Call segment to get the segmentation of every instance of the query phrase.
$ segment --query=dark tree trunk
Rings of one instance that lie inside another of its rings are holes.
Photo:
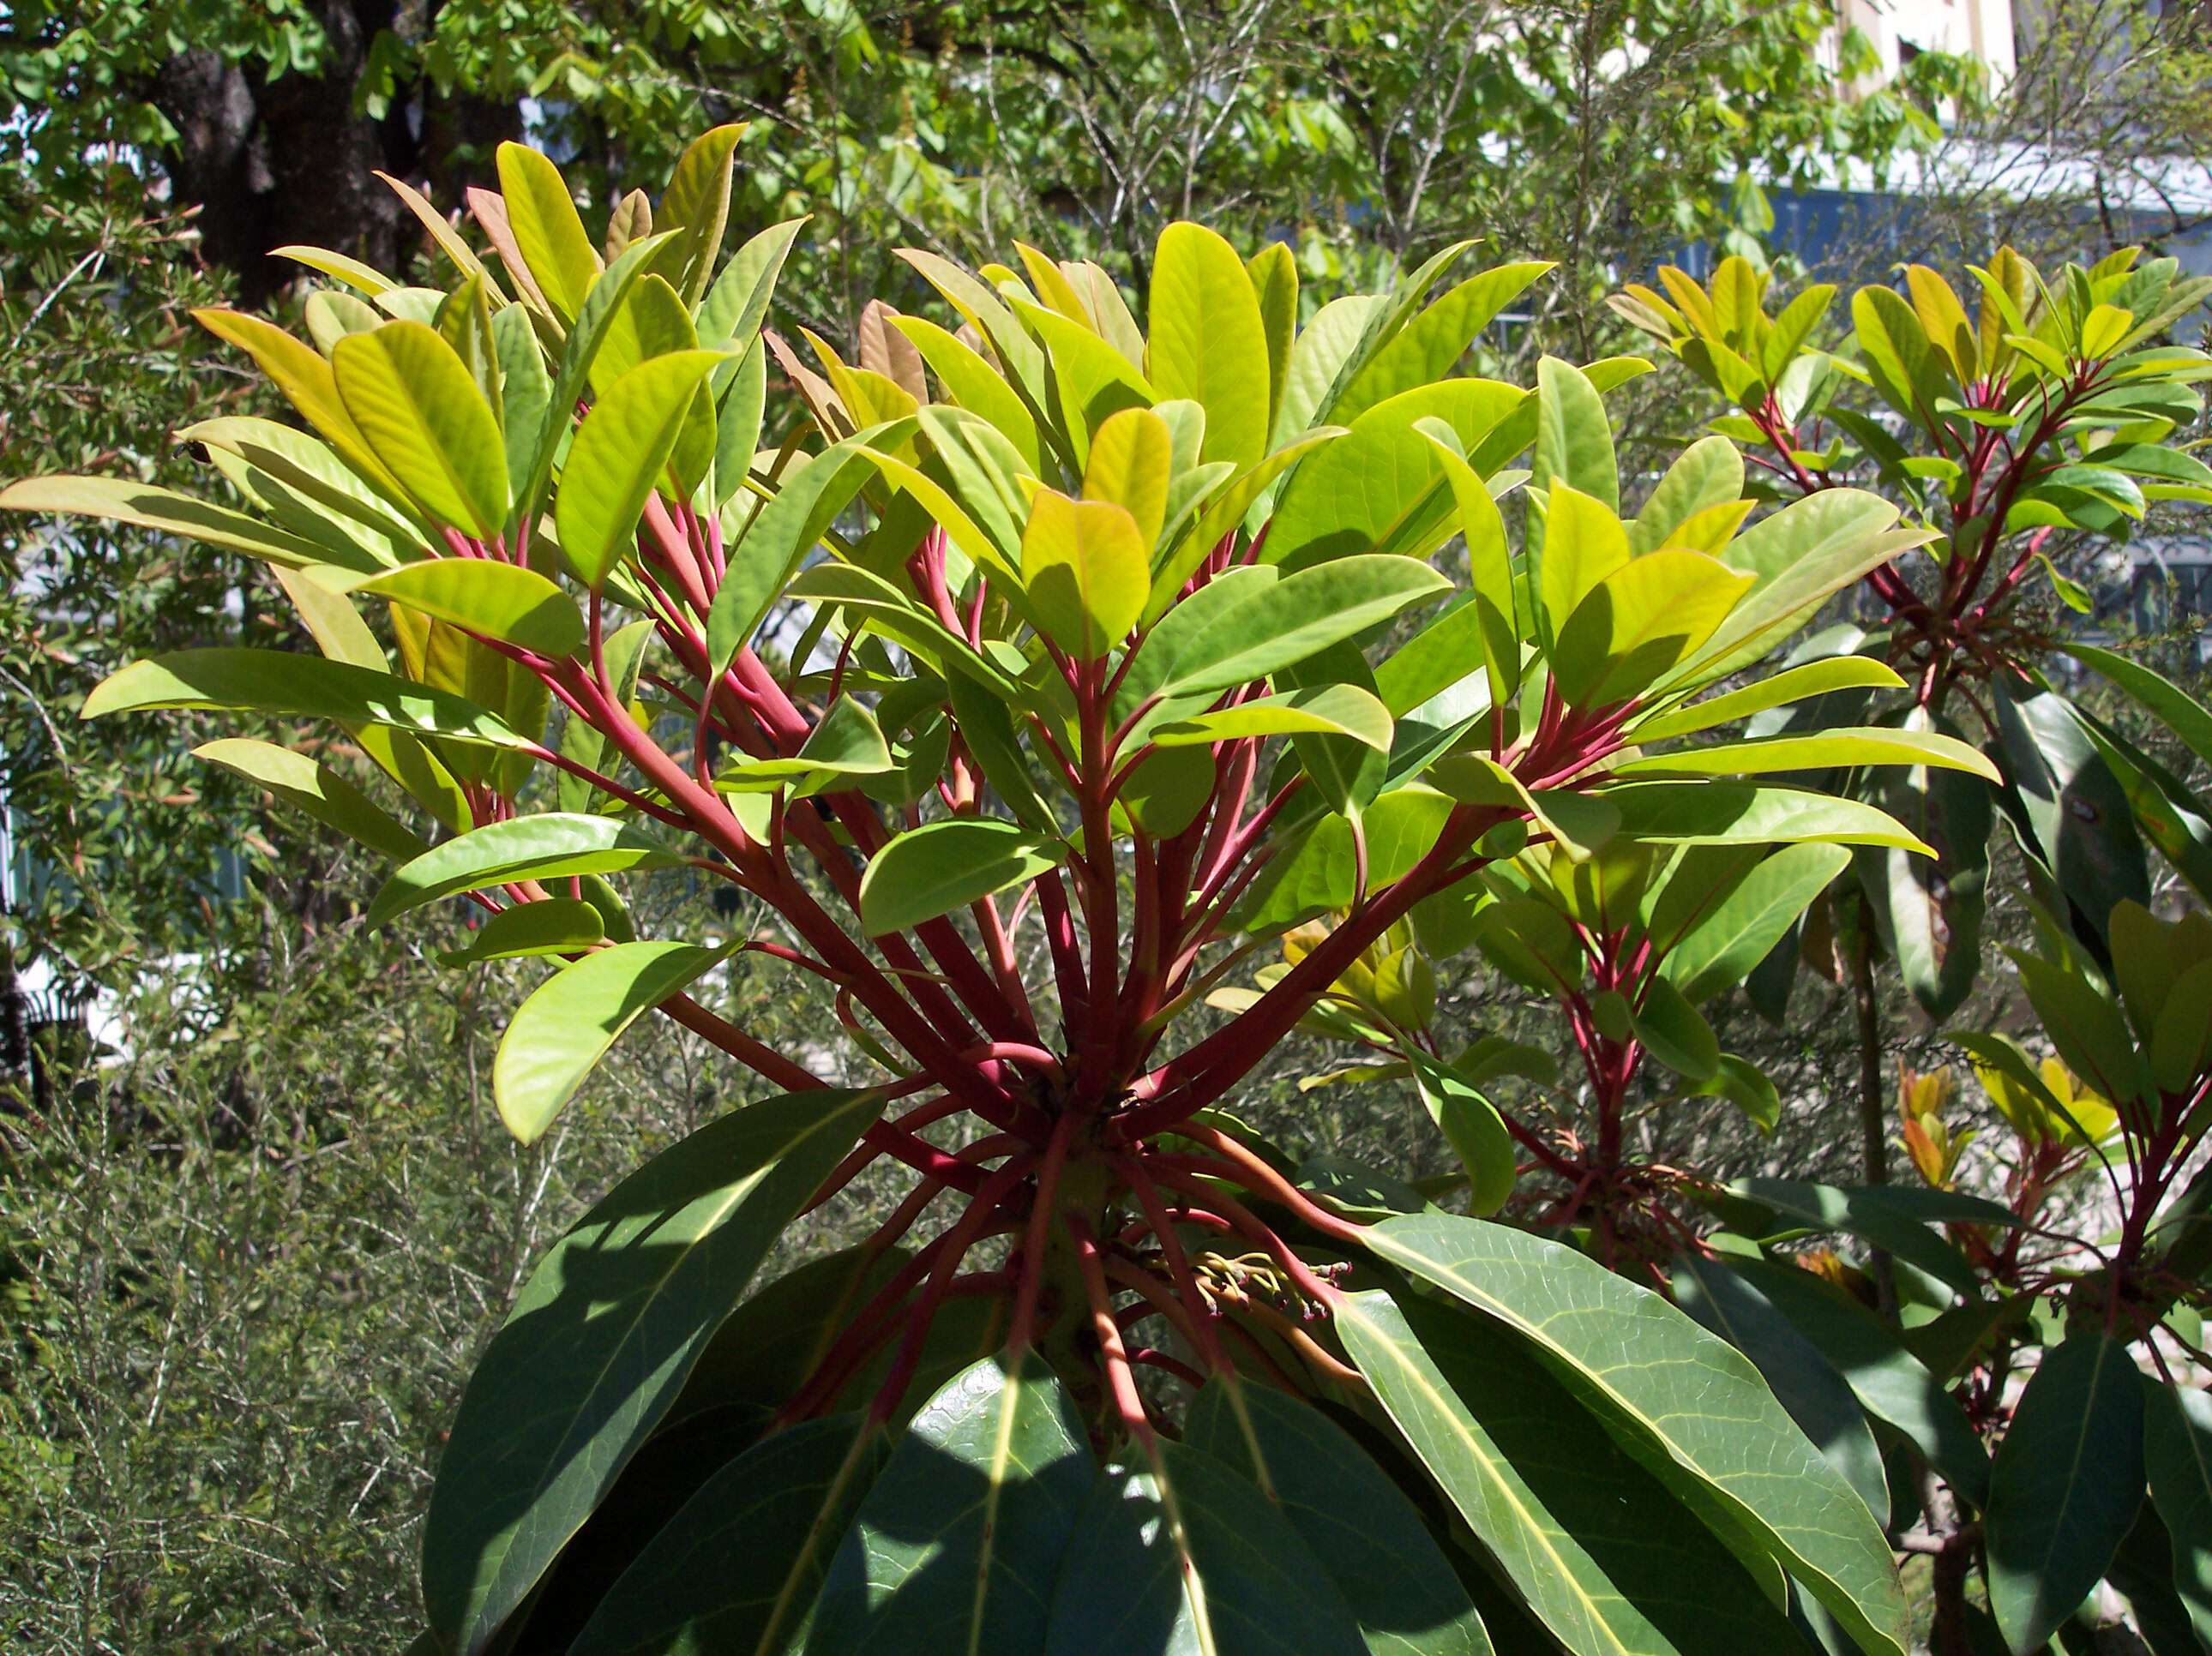
[[[356,93],[380,31],[405,27],[399,0],[316,0],[312,8],[327,40],[323,73],[264,77],[253,64],[229,65],[212,51],[186,51],[159,70],[147,94],[179,133],[165,161],[177,200],[197,206],[204,257],[238,273],[241,301],[258,306],[300,275],[300,266],[269,256],[276,246],[306,243],[352,254],[383,269],[397,268],[422,236],[411,216],[374,172],[434,183],[441,206],[458,202],[461,187],[488,172],[489,154],[499,139],[520,136],[519,110],[473,99],[438,100],[428,86],[394,87],[386,116],[374,120],[356,107]]]

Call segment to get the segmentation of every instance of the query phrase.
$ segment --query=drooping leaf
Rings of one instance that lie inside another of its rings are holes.
[[[525,880],[547,881],[584,875],[679,866],[684,858],[650,835],[615,818],[596,815],[544,812],[511,817],[457,836],[414,858],[392,873],[372,901],[364,921],[373,927],[442,897]]]
[[[1234,1469],[1261,1489],[1304,1538],[1353,1611],[1373,1656],[1488,1656],[1492,1646],[1474,1607],[1413,1504],[1367,1451],[1326,1416],[1276,1390],[1217,1378],[1203,1389],[1187,1417],[1183,1443]]]
[[[524,746],[524,738],[493,713],[462,697],[347,663],[283,652],[217,648],[176,652],[134,663],[105,679],[87,697],[80,716],[88,719],[120,713],[162,708],[224,708],[392,727],[501,748]]]
[[[1841,846],[1808,842],[1786,847],[1758,864],[1677,941],[1666,939],[1661,969],[1692,1003],[1702,1002],[1742,980],[1850,861],[1850,853]]]
[[[1458,1156],[1468,1178],[1469,1211],[1484,1216],[1500,1209],[1511,1194],[1517,1171],[1518,1150],[1497,1108],[1452,1066],[1444,1065],[1416,1050],[1407,1054],[1424,1107]]]
[[[455,968],[479,961],[554,954],[577,955],[596,947],[607,936],[604,914],[592,901],[563,896],[515,904],[492,915],[473,931],[464,948],[440,953],[441,964]]]
[[[394,861],[406,861],[425,849],[420,838],[344,779],[307,755],[273,743],[249,738],[223,738],[193,749],[194,756],[221,765],[268,790],[274,796]]]
[[[1097,1474],[1082,1423],[1062,1387],[1042,1361],[1032,1356],[1011,1371],[1004,1357],[988,1358],[957,1375],[918,1411],[860,1507],[830,1568],[808,1651],[822,1656],[901,1650],[961,1653],[967,1656],[1040,1648],[1044,1641],[1052,1582]]]
[[[1841,1374],[1868,1412],[1906,1435],[1957,1493],[1979,1509],[1988,1500],[1989,1456],[1969,1419],[1940,1380],[1880,1319],[1831,1284],[1795,1265],[1738,1259],[1729,1263]]]
[[[2018,1222],[2009,1210],[1987,1200],[1965,1193],[1892,1186],[1838,1186],[1814,1182],[1754,1177],[1740,1180],[1729,1189],[1801,1227],[1818,1230],[1842,1230],[1863,1237],[1966,1295],[1978,1293],[1979,1283],[1964,1257],[1928,1227],[1941,1222],[1989,1223],[2008,1228]]]
[[[556,972],[523,1001],[503,1034],[493,1065],[494,1096],[502,1120],[520,1143],[534,1143],[611,1046],[639,1016],[674,995],[726,956],[726,950],[672,941],[623,943],[590,954]]]
[[[2023,1392],[2010,1427],[1994,1456],[1985,1526],[1990,1606],[2010,1647],[2039,1650],[2094,1587],[2135,1519],[2146,1487],[2142,1381],[2125,1346],[2097,1333],[2079,1333],[2047,1350]]]
[[[2200,1640],[2212,1640],[2212,1397],[2193,1385],[2155,1385],[2144,1378],[2146,1409],[2143,1452],[2152,1501],[2171,1540],[2172,1587],[2182,1601]]]
[[[1904,1653],[1904,1600],[1885,1539],[1863,1505],[1781,1410],[1749,1362],[1656,1296],[1638,1289],[1582,1253],[1500,1225],[1446,1216],[1403,1216],[1370,1228],[1365,1235],[1372,1250],[1530,1340],[1540,1356],[1605,1409],[1636,1456],[1668,1485],[1709,1499],[1790,1570],[1864,1646]]]
[[[338,561],[329,544],[270,525],[247,514],[161,488],[126,479],[87,476],[51,476],[21,480],[0,491],[0,509],[72,515],[131,525],[256,557],[283,567],[301,568]],[[381,561],[364,553],[356,564],[365,573],[381,567]]]
[[[1896,846],[1929,856],[1934,853],[1887,813],[1852,800],[1787,788],[1721,782],[1688,783],[1638,781],[1610,787],[1597,795],[1619,811],[1620,837],[1656,845],[1783,844],[1808,842]]]
[[[1026,833],[1016,823],[997,819],[960,817],[933,822],[898,834],[873,856],[863,877],[860,895],[864,926],[872,937],[906,930],[1039,875],[1060,863],[1065,852],[1057,841]]]

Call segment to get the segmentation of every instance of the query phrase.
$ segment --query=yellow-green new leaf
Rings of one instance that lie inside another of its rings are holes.
[[[573,324],[588,291],[600,275],[600,259],[577,213],[570,191],[556,165],[541,153],[511,141],[498,147],[496,164],[509,227],[532,276],[564,323]]]
[[[1097,660],[1128,633],[1140,616],[1150,588],[1149,548],[1135,519],[1126,507],[1109,500],[1075,500],[1046,488],[1036,495],[1021,544],[1022,573],[1031,605],[1047,634],[1062,648],[1083,661]]]
[[[1624,776],[1655,774],[1727,776],[1869,766],[1928,767],[1967,772],[1994,783],[2001,780],[1994,764],[1978,749],[1942,733],[1881,727],[1865,727],[1747,740],[1643,756],[1618,764],[1616,773]]]
[[[1113,503],[1127,509],[1135,524],[1148,559],[1164,528],[1172,463],[1172,436],[1165,422],[1150,409],[1129,409],[1109,416],[1093,435],[1081,490],[1085,501]]]
[[[195,748],[193,756],[222,766],[267,790],[271,794],[393,861],[406,861],[425,849],[421,839],[343,778],[307,755],[270,743],[250,738],[223,738]]]
[[[507,516],[510,489],[503,438],[475,379],[452,346],[435,331],[420,323],[400,321],[338,340],[331,358],[337,386],[347,411],[371,448],[419,506],[436,519],[483,541],[497,537]]]
[[[1188,221],[1168,225],[1158,239],[1152,275],[1146,375],[1163,399],[1188,397],[1206,409],[1202,458],[1248,467],[1260,461],[1267,447],[1270,361],[1268,342],[1260,303],[1243,261],[1226,240],[1212,230]]]
[[[493,1066],[494,1096],[503,1122],[520,1143],[530,1144],[539,1137],[614,1042],[641,1013],[679,993],[728,952],[721,949],[663,940],[619,944],[587,955],[541,985],[518,1009],[501,1040]]]
[[[1158,747],[1191,746],[1239,738],[1298,734],[1319,734],[1346,737],[1379,752],[1389,752],[1394,725],[1387,708],[1374,695],[1355,685],[1340,682],[1257,698],[1228,708],[1164,724],[1152,731],[1149,739]]]
[[[571,446],[556,500],[556,522],[562,550],[577,575],[595,589],[604,584],[629,544],[647,499],[662,479],[697,390],[726,353],[703,350],[673,353],[651,359],[626,373],[590,410]]]
[[[352,590],[380,596],[489,639],[499,640],[556,660],[580,649],[587,638],[584,619],[572,598],[551,580],[526,567],[489,560],[443,558],[412,563],[370,579]]]
[[[1629,562],[1631,555],[1626,529],[1611,506],[1562,480],[1552,485],[1546,510],[1539,589],[1543,611],[1554,638],[1562,633],[1577,606],[1599,583]]]
[[[1664,549],[1620,564],[1596,583],[1559,628],[1552,660],[1554,679],[1563,697],[1571,706],[1600,706],[1626,700],[1664,676],[1706,643],[1753,583],[1753,576],[1735,572],[1700,552]],[[1548,585],[1563,525],[1555,513],[1546,540],[1545,572]]]

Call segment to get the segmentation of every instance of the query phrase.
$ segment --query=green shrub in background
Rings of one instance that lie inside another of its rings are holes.
[[[1543,362],[1534,389],[1443,376],[1540,265],[1461,275],[1450,248],[1395,289],[1301,314],[1292,262],[1179,223],[1161,234],[1142,325],[1103,272],[1020,248],[1022,270],[911,259],[950,309],[944,324],[871,305],[852,360],[759,331],[792,225],[721,256],[733,130],[688,150],[658,207],[629,198],[603,240],[585,230],[550,163],[512,146],[474,212],[499,269],[429,214],[459,285],[415,289],[315,249],[309,344],[232,312],[202,319],[253,356],[314,430],[229,418],[195,428],[246,509],[91,477],[19,483],[0,504],[122,519],[270,562],[321,655],[215,649],[156,657],[108,680],[85,712],[233,707],[335,722],[445,835],[431,840],[298,748],[233,738],[201,749],[393,861],[372,922],[470,893],[486,918],[451,964],[538,956],[559,964],[510,1020],[489,1071],[497,1110],[520,1143],[538,1142],[627,1028],[652,1007],[786,1092],[719,1115],[620,1183],[538,1263],[461,1401],[423,1532],[424,1648],[1091,1649],[1746,1649],[1826,1641],[1905,1649],[1887,1486],[1862,1404],[1978,1507],[1977,1438],[1949,1436],[1941,1370],[1870,1315],[1826,1348],[1814,1313],[1741,1319],[1741,1273],[1684,1223],[1679,1195],[1703,1195],[1751,1240],[1841,1225],[1950,1287],[1967,1322],[2034,1295],[1948,1257],[1923,1220],[2017,1225],[2007,1210],[1620,1176],[1617,1134],[1574,1170],[1481,1089],[1540,1060],[1504,1042],[1440,1050],[1431,960],[1471,941],[1518,981],[1558,986],[1601,1105],[1653,1058],[1770,1119],[1775,1089],[1718,1045],[1696,1004],[1748,971],[1858,852],[1937,850],[1879,805],[1775,779],[1836,768],[2008,779],[1984,753],[1936,729],[1853,723],[1713,740],[1743,714],[1904,682],[1869,654],[1821,652],[1745,683],[1840,591],[1935,543],[1877,494],[1839,486],[1759,517],[1727,436],[1693,445],[1627,517],[1602,392],[1646,364]],[[2073,1477],[2066,1422],[2141,1420],[2029,1399],[1990,1474],[1987,1567],[2002,1636],[2034,1649],[2101,1575],[2142,1502],[2142,1477]],[[1462,1164],[1445,1212],[1387,1168],[1296,1163],[1233,1113],[1237,1093],[1300,1023],[1387,1049]],[[2194,1140],[2202,1044],[2115,1109],[2142,1221],[2074,1301],[2106,1329],[2058,1345],[2035,1384],[2135,1391],[2118,1307],[2194,1295],[2153,1217]],[[2071,275],[2046,348],[2086,382],[2169,295],[2112,268]],[[744,1292],[794,1225],[878,1164],[915,1179],[867,1238]],[[825,986],[842,1040],[772,1040],[724,974],[766,961]],[[647,938],[637,902],[684,869],[745,893],[745,929]],[[1495,1222],[1519,1178],[1517,1143],[1583,1183],[1534,1228]],[[1209,1027],[1195,1010],[1242,960],[1279,937],[1291,955]],[[2195,964],[2187,925],[2157,935],[2173,967],[2140,996],[2143,1042]],[[2045,1017],[2094,1022],[2087,962],[2062,953]],[[2112,1072],[2127,1034],[2068,1029],[2060,1052]],[[1851,1338],[1920,1410],[1850,1389]],[[2169,349],[2142,376],[2176,403],[2207,359]],[[2152,1485],[2187,1564],[2203,1507]],[[1673,1231],[1678,1278],[1641,1230],[1625,1249],[1624,1210]],[[2154,1547],[2136,1551],[2169,1595],[2193,1589]],[[2137,409],[2102,422],[2163,453]],[[356,606],[390,604],[390,652]]]

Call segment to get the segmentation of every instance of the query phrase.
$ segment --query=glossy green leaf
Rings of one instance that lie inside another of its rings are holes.
[[[1153,255],[1146,367],[1161,398],[1190,398],[1206,410],[1202,458],[1255,465],[1267,450],[1269,346],[1257,296],[1236,251],[1218,234],[1195,223],[1176,222],[1161,231]]]
[[[2060,1058],[2107,1101],[2115,1104],[2154,1095],[2148,1066],[2118,1005],[2104,991],[2066,968],[2019,951],[2010,951],[2029,1000]]]
[[[2212,765],[2212,712],[2164,676],[2130,658],[2098,646],[2063,641],[2058,646],[2069,655],[2113,682],[2171,729],[2201,761]]]
[[[1518,1149],[1495,1107],[1454,1069],[1418,1051],[1408,1050],[1407,1060],[1425,1107],[1453,1148],[1468,1177],[1469,1210],[1482,1216],[1500,1210],[1510,1195],[1516,1178]]]
[[[1389,618],[1407,607],[1449,589],[1448,580],[1428,566],[1408,558],[1376,555],[1343,558],[1284,576],[1268,566],[1232,569],[1173,608],[1144,640],[1115,705],[1133,707],[1143,700],[1211,694],[1268,676]]]
[[[1720,782],[1683,783],[1637,781],[1608,787],[1597,796],[1619,811],[1620,837],[1652,844],[1704,845],[1814,842],[1896,846],[1929,856],[1934,852],[1886,813],[1856,801],[1787,788]]]
[[[860,884],[860,900],[864,927],[872,937],[904,931],[1039,875],[1061,862],[1065,850],[1057,840],[1025,833],[1018,824],[997,819],[960,817],[936,822],[898,834],[872,857]]]
[[[1744,980],[1816,898],[1850,863],[1850,852],[1841,846],[1818,842],[1789,846],[1758,864],[1677,941],[1664,939],[1661,970],[1692,1003],[1700,1003]]]
[[[1585,373],[1559,359],[1547,356],[1538,363],[1537,429],[1529,482],[1533,488],[1552,490],[1560,482],[1594,499],[1617,514],[1620,507],[1619,482],[1609,419],[1600,394]]]
[[[1634,1034],[1654,1059],[1687,1080],[1700,1081],[1713,1075],[1722,1059],[1716,1035],[1705,1018],[1674,984],[1664,977],[1654,977],[1646,986],[1643,1001],[1631,1014]]]
[[[347,663],[284,652],[218,648],[176,652],[134,663],[102,681],[85,699],[81,718],[160,708],[224,708],[392,727],[501,748],[521,747],[526,740],[494,713],[465,698]]]
[[[679,866],[686,858],[638,828],[610,816],[544,811],[508,818],[453,838],[408,861],[390,876],[370,905],[364,922],[374,927],[440,898],[515,882]]]
[[[1743,494],[1744,464],[1741,452],[1729,438],[1711,435],[1691,445],[1675,458],[1630,526],[1631,551],[1638,555],[1658,549],[1675,530],[1704,511],[1739,500]]]
[[[883,1434],[866,1430],[857,1416],[841,1416],[801,1423],[763,1441],[715,1472],[647,1544],[606,1594],[570,1649],[570,1656],[795,1656],[803,1647],[830,1560],[883,1465],[887,1449]]]
[[[572,897],[557,896],[513,905],[491,915],[471,932],[465,947],[440,954],[440,963],[453,968],[480,961],[555,954],[578,955],[596,947],[606,936],[604,916],[593,903]]]
[[[2015,1650],[2039,1650],[2094,1587],[2133,1522],[2146,1489],[2144,1396],[2141,1377],[2125,1345],[2097,1333],[2078,1333],[2047,1350],[2029,1380],[1993,1460],[1989,1504],[1984,1518],[1990,1606],[2009,1646]]]
[[[1873,901],[1879,931],[1909,990],[1929,1018],[1947,1018],[1969,995],[1981,964],[1980,937],[1993,811],[1991,790],[1982,779],[1956,770],[1915,766],[1889,771],[1881,779],[1879,801],[1937,853],[1932,860],[1893,849],[1861,852],[1861,877]],[[1916,707],[1906,714],[1907,727],[1926,727],[1926,713]]]
[[[2049,691],[2016,691],[2002,677],[1992,682],[1989,702],[1996,717],[1998,744],[2009,789],[2001,798],[2025,849],[2048,869],[2062,911],[2070,907],[2077,931],[2086,937],[2100,937],[2112,911],[2123,900],[2147,905],[2150,895],[2147,860],[2128,798],[2069,703]]]
[[[1246,1477],[1286,1517],[1324,1568],[1356,1616],[1371,1656],[1487,1656],[1492,1647],[1474,1608],[1413,1505],[1368,1451],[1324,1414],[1273,1388],[1216,1379],[1207,1384],[1189,1411],[1182,1441]]]
[[[486,542],[498,537],[507,516],[509,489],[504,442],[496,420],[465,365],[438,332],[417,322],[397,321],[339,341],[331,359],[338,394],[365,440],[421,507],[439,520]]]
[[[1083,1424],[1065,1391],[1042,1360],[1032,1356],[1010,1371],[1004,1357],[989,1357],[957,1374],[919,1410],[863,1502],[830,1568],[808,1648],[811,1656],[927,1650],[970,1656],[1040,1648],[1045,1641],[1050,1587],[1097,1474]]]
[[[1577,1656],[1692,1656],[1708,1650],[1788,1649],[1787,1623],[1741,1564],[1643,1467],[1629,1457],[1563,1383],[1510,1337],[1501,1338],[1482,1321],[1413,1296],[1368,1292],[1351,1295],[1335,1314],[1334,1327],[1392,1422],[1471,1527],[1489,1560],[1550,1634]]]
[[[702,345],[711,347],[730,343],[743,349],[753,340],[766,317],[776,282],[793,243],[807,220],[803,217],[775,224],[755,234],[733,254],[708,292],[696,318]]]
[[[526,567],[489,560],[441,558],[407,565],[360,584],[353,591],[385,597],[483,636],[507,642],[556,661],[580,650],[587,637],[584,620],[573,600],[553,582]]]
[[[1329,411],[1331,420],[1346,424],[1370,407],[1403,391],[1444,379],[1499,312],[1554,266],[1546,262],[1523,262],[1497,267],[1458,282],[1395,335],[1365,363]]]
[[[493,1065],[493,1094],[502,1120],[519,1143],[530,1144],[538,1139],[612,1045],[640,1015],[679,992],[726,955],[727,950],[671,941],[641,941],[617,944],[588,955],[556,973],[523,1001],[503,1034]]]
[[[1254,930],[1348,907],[1353,900],[1357,865],[1349,824],[1343,816],[1326,816],[1304,840],[1255,885],[1256,899],[1237,916],[1237,923]],[[1402,878],[1432,849],[1449,819],[1454,804],[1449,798],[1417,785],[1382,793],[1364,813],[1370,893]]]
[[[1133,1651],[1172,1651],[1196,1656],[1364,1656],[1368,1647],[1341,1592],[1287,1518],[1237,1473],[1194,1448],[1162,1441],[1152,1471],[1108,1467],[1089,1494],[1056,1581],[1042,1656],[1125,1656]]]
[[[1844,655],[1803,663],[1741,688],[1659,714],[1630,727],[1638,742],[1655,742],[1728,724],[1767,710],[1846,688],[1900,688],[1904,682],[1886,664],[1868,656]]]
[[[1387,710],[1373,695],[1352,684],[1333,684],[1255,698],[1233,707],[1158,725],[1148,738],[1160,747],[1186,746],[1243,738],[1313,732],[1342,736],[1382,753],[1389,750],[1393,725]]]
[[[880,1107],[875,1093],[814,1092],[781,1096],[728,1113],[653,1159],[595,1205],[536,1268],[469,1380],[441,1460],[423,1537],[422,1591],[432,1627],[448,1652],[484,1653],[677,1398],[693,1363],[786,1226]]]
[[[224,738],[193,749],[194,756],[224,767],[266,789],[270,793],[392,860],[404,862],[424,850],[422,840],[347,780],[308,755],[276,744],[250,738]]]
[[[562,552],[580,579],[595,589],[601,586],[631,545],[641,514],[675,451],[695,394],[722,355],[711,351],[682,351],[655,357],[625,373],[592,408],[576,434],[562,473],[555,513]]]
[[[1993,782],[1999,779],[1996,767],[1984,754],[1958,739],[1936,732],[1873,726],[1757,738],[1686,749],[1628,760],[1615,767],[1616,773],[1627,776],[1658,773],[1726,776],[1874,766],[1912,766],[1966,772]]]
[[[1709,1500],[1801,1580],[1863,1646],[1904,1653],[1904,1602],[1885,1539],[1862,1503],[1783,1413],[1749,1362],[1656,1296],[1638,1289],[1589,1258],[1556,1243],[1479,1220],[1422,1216],[1388,1219],[1365,1233],[1372,1250],[1530,1340],[1541,1356],[1605,1409],[1638,1458],[1668,1485]]]

